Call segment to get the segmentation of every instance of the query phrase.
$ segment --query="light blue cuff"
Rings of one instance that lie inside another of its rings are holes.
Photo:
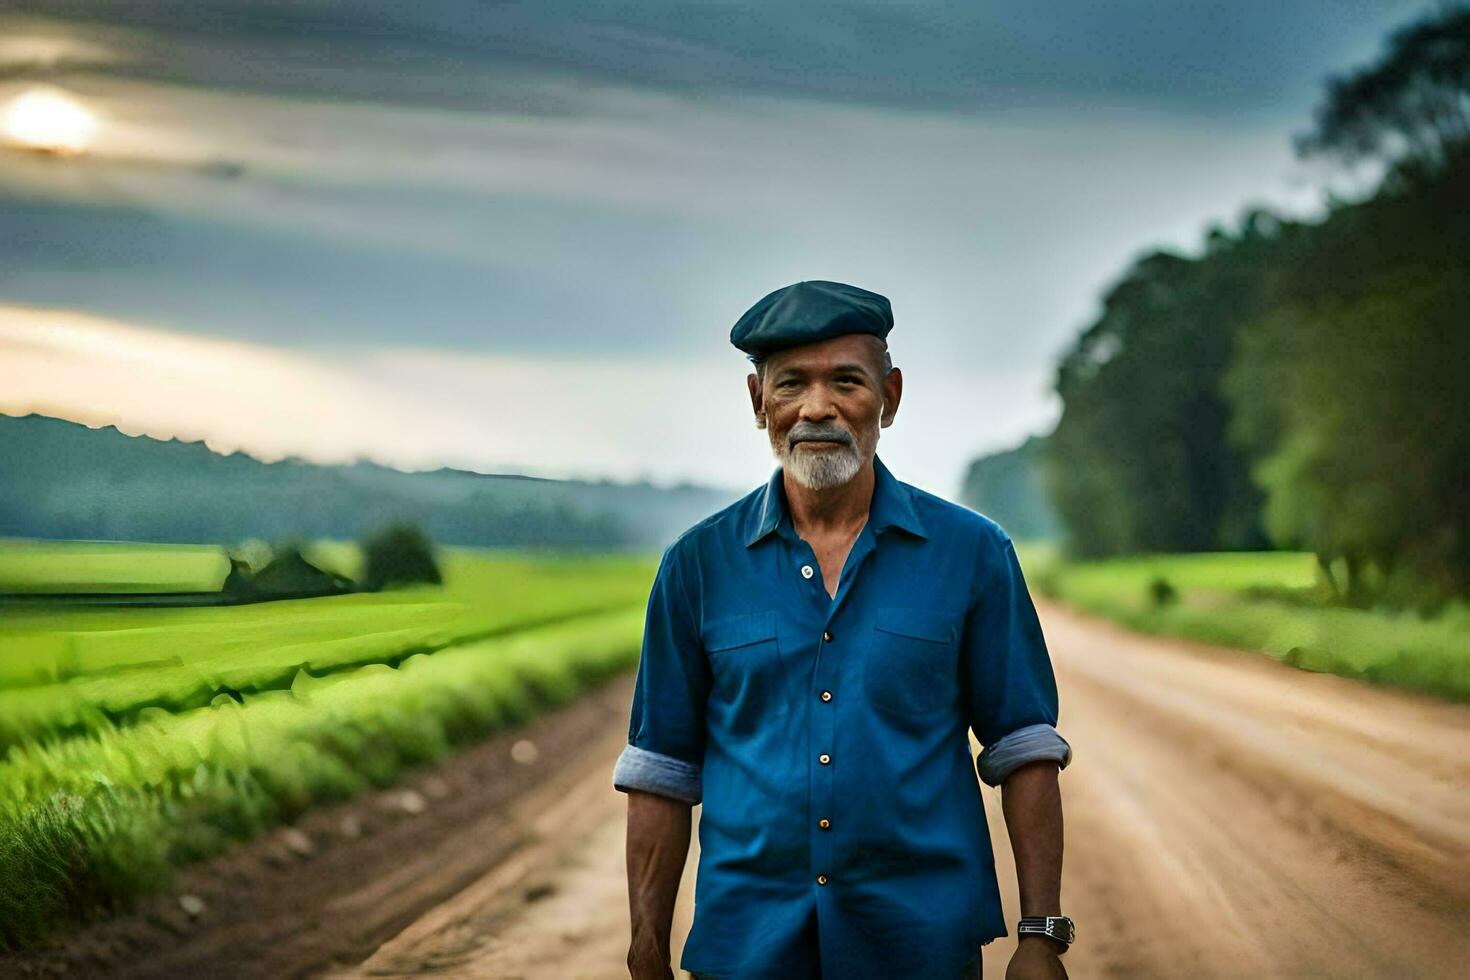
[[[1024,727],[1011,732],[991,745],[985,747],[976,760],[978,776],[987,785],[999,787],[1015,769],[1029,762],[1046,759],[1057,761],[1060,769],[1066,767],[1072,756],[1071,747],[1052,725],[1042,723]]]
[[[623,750],[615,766],[613,777],[614,789],[625,792],[631,788],[675,798],[693,805],[702,802],[702,767],[673,757],[628,744]]]

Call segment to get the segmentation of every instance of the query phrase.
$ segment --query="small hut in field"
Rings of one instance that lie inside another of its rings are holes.
[[[258,572],[251,579],[250,583],[255,594],[262,598],[282,598],[337,594],[354,590],[354,583],[346,577],[320,568],[307,561],[298,548],[288,548],[280,551]]]

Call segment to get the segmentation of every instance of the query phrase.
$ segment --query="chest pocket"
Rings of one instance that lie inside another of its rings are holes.
[[[875,708],[894,717],[910,719],[946,708],[955,702],[958,692],[958,615],[943,610],[912,607],[881,607],[876,610],[871,648],[864,668],[865,694]]]
[[[702,637],[713,680],[710,696],[712,710],[719,715],[732,733],[753,732],[768,726],[771,719],[785,713],[787,709],[783,683],[784,675],[777,634],[777,620],[775,611],[720,616],[705,622]]]

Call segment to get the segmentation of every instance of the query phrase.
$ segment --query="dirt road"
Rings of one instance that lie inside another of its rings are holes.
[[[1063,896],[1080,938],[1065,960],[1073,977],[1450,977],[1470,974],[1470,710],[1285,667],[1264,657],[1134,634],[1047,604],[1041,609],[1062,692],[1061,729],[1075,747],[1074,763],[1063,775],[1067,843]],[[538,842],[451,900],[433,909],[346,975],[380,977],[432,973],[484,977],[619,977],[628,936],[623,848],[625,800],[609,788],[609,771],[624,738],[615,724],[588,755],[602,763],[542,788],[525,800],[527,819],[537,821]],[[1009,920],[1019,914],[997,790],[985,791]],[[691,921],[694,856],[690,855],[675,932],[676,951]],[[986,975],[1002,977],[1012,941],[1000,940],[986,948]]]

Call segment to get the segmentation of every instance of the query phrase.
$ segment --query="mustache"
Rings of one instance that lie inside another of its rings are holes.
[[[834,423],[823,424],[800,421],[789,430],[787,439],[788,445],[793,446],[802,441],[827,441],[852,446],[855,441],[851,433]]]

